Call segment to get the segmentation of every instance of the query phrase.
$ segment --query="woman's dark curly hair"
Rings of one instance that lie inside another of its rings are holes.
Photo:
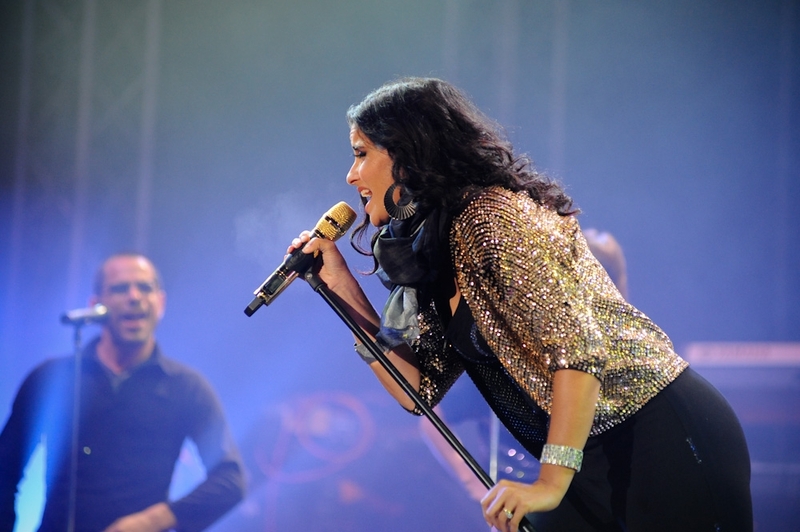
[[[513,147],[503,134],[499,125],[485,115],[459,90],[447,82],[433,78],[404,78],[386,84],[372,92],[362,102],[348,109],[347,118],[350,128],[356,128],[378,147],[386,149],[393,161],[392,174],[404,194],[411,194],[421,213],[441,207],[449,217],[458,213],[475,193],[488,186],[499,186],[515,191],[525,191],[540,204],[556,210],[561,215],[575,214],[571,199],[557,183],[537,172],[527,156],[514,154]],[[355,249],[366,253],[356,243],[369,227],[366,217],[351,235]]]

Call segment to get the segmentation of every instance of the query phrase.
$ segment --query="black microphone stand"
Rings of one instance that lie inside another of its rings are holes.
[[[62,319],[62,323],[69,323],[74,326],[73,342],[75,359],[74,363],[73,392],[73,417],[71,431],[70,470],[69,480],[67,532],[74,532],[76,520],[77,490],[77,469],[79,452],[78,448],[79,442],[79,421],[81,397],[82,367],[82,359],[81,332],[85,321],[68,322]]]
[[[341,304],[333,296],[327,286],[311,268],[303,276],[315,292],[319,293],[322,297],[353,333],[366,347],[429,420],[451,446],[462,458],[487,489],[493,487],[494,481],[490,477],[433,410],[430,406],[426,404],[419,394],[411,385],[377,345],[345,310]],[[518,529],[524,532],[536,532],[527,517],[523,516]]]

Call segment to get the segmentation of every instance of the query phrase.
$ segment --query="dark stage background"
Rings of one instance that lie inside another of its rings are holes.
[[[402,75],[440,76],[458,84],[507,129],[516,146],[565,183],[582,210],[581,225],[613,232],[627,253],[631,301],[670,334],[680,351],[693,342],[800,342],[800,161],[800,6],[793,0],[568,1],[484,0],[279,1],[211,0],[6,0],[0,10],[0,415],[4,419],[23,376],[42,359],[71,351],[72,333],[57,322],[62,310],[86,305],[93,271],[106,254],[131,248],[147,252],[162,270],[169,304],[158,338],[167,353],[200,369],[217,388],[249,465],[250,497],[213,529],[219,531],[336,530],[485,530],[478,508],[429,453],[418,433],[417,421],[391,402],[352,350],[349,332],[302,281],[250,319],[242,313],[254,289],[280,261],[289,241],[337,201],[359,202],[344,180],[351,161],[344,111],[381,83]],[[766,467],[753,477],[758,531],[795,530],[800,506],[800,466],[796,454],[798,416],[787,415],[776,430],[768,420],[755,420],[747,435]],[[790,365],[785,394],[775,403],[797,411],[798,370]],[[180,479],[187,486],[197,473],[187,450]],[[371,298],[380,307],[385,293],[374,279],[366,279]],[[37,518],[35,494],[24,512],[30,530]],[[349,252],[355,267],[366,269],[370,264]]]

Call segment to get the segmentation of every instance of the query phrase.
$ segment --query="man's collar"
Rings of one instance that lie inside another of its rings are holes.
[[[133,373],[140,369],[151,366],[157,366],[163,373],[168,374],[173,373],[168,360],[163,355],[157,342],[156,342],[149,357],[139,364],[128,370],[128,373]],[[97,351],[97,347],[100,341],[100,335],[90,341],[82,351],[82,354],[85,360],[90,360],[105,368],[106,367],[99,358]]]

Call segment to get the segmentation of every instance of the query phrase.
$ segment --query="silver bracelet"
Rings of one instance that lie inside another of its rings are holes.
[[[368,365],[377,360],[376,358],[365,344],[358,342],[354,343],[354,349],[358,354]]]
[[[567,446],[561,445],[545,444],[541,456],[540,463],[557,465],[573,469],[578,473],[581,469],[583,455],[583,451],[579,449]]]

